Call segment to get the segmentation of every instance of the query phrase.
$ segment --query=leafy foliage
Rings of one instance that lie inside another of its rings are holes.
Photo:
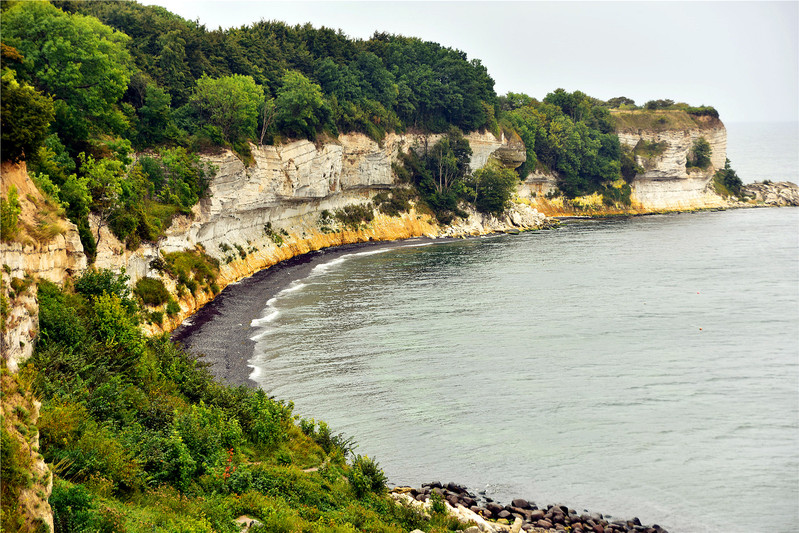
[[[489,164],[473,173],[469,182],[475,193],[474,205],[481,212],[499,216],[509,207],[512,196],[519,182],[518,175],[514,170],[500,167],[495,164]]]
[[[50,123],[54,118],[53,100],[27,84],[17,82],[14,71],[4,68],[2,75],[2,95],[0,115],[2,121],[0,132],[2,139],[2,151],[4,160],[16,162],[36,153],[47,135]]]
[[[738,176],[735,170],[731,168],[731,164],[729,159],[726,159],[724,168],[717,171],[714,177],[714,183],[718,192],[725,196],[733,195],[738,197],[742,197],[742,192],[743,182]]]
[[[214,79],[204,75],[197,81],[195,91],[189,101],[196,111],[199,120],[212,126],[219,128],[225,141],[233,142],[254,137],[258,120],[259,106],[263,105],[264,97],[263,88],[257,85],[251,76],[235,75],[222,77]]]
[[[358,455],[353,459],[352,464],[347,476],[354,493],[359,497],[364,497],[368,492],[379,493],[385,492],[387,479],[385,475],[377,462],[367,456]]]
[[[21,209],[17,189],[13,184],[9,189],[7,198],[0,198],[0,240],[5,242],[13,239],[17,231],[18,222]]]
[[[521,98],[515,98],[527,104],[507,112],[502,118],[518,131],[527,148],[527,159],[520,172],[529,172],[540,166],[557,172],[559,179],[558,186],[568,198],[599,191],[606,183],[614,182],[621,174],[621,149],[618,138],[613,132],[613,125],[608,111],[603,102],[594,99],[579,91],[572,93],[559,89],[547,95],[542,103]]]
[[[55,104],[55,127],[62,139],[66,139],[74,147],[78,147],[92,136],[108,132],[121,133],[127,124],[124,114],[116,104],[127,88],[133,64],[126,47],[129,40],[127,36],[104,25],[94,17],[63,12],[47,2],[19,2],[3,13],[3,38],[6,44],[15,48],[24,58],[20,65],[14,67],[20,79],[51,95]]]
[[[425,527],[440,533],[456,526],[449,518],[435,517],[429,522],[383,497],[386,477],[375,460],[357,456],[349,467],[344,459],[352,446],[351,441],[333,433],[324,422],[302,421],[296,427],[292,404],[275,401],[260,390],[228,387],[215,382],[205,366],[165,337],[146,339],[133,333],[132,325],[142,320],[137,311],[121,304],[125,279],[102,270],[80,279],[81,292],[64,291],[48,281],[39,285],[42,337],[24,373],[43,402],[39,426],[42,455],[57,471],[51,500],[57,531],[238,531],[232,520],[244,513],[259,520],[268,531],[351,531],[356,529],[394,533]],[[8,490],[12,463],[5,460],[11,447],[3,434],[3,489]],[[317,472],[302,472],[310,466],[319,467]]]
[[[711,156],[712,150],[710,145],[704,137],[701,137],[695,140],[692,147],[686,162],[686,167],[689,168],[694,167],[704,169],[708,167],[711,163]]]
[[[415,185],[422,199],[433,211],[440,222],[447,224],[456,216],[464,216],[463,212],[459,209],[458,204],[461,199],[469,199],[471,191],[467,189],[465,179],[469,170],[469,162],[472,151],[467,140],[459,130],[453,127],[450,131],[430,148],[425,140],[424,145],[413,148],[408,154],[400,155],[403,167],[400,173],[402,177]]]
[[[169,298],[169,294],[164,285],[162,279],[145,277],[138,279],[133,290],[134,294],[140,298],[145,305],[156,306],[166,303]]]
[[[278,90],[275,102],[276,116],[276,122],[279,129],[289,135],[303,137],[313,140],[322,129],[330,123],[330,110],[323,97],[320,87],[302,74],[295,71],[289,71],[281,79],[282,86]]]

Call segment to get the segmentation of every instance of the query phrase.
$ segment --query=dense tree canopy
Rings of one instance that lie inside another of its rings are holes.
[[[62,139],[75,146],[95,135],[107,132],[122,133],[127,123],[125,117],[116,104],[127,88],[133,65],[126,47],[129,40],[127,36],[104,25],[94,17],[65,13],[48,2],[19,2],[3,13],[3,43],[18,49],[24,60],[18,65],[11,65],[17,72],[19,79],[52,96],[55,103],[56,128]]]
[[[254,138],[258,120],[259,109],[263,105],[264,97],[263,88],[255,83],[251,76],[235,75],[213,79],[205,75],[197,81],[195,90],[190,101],[202,121],[207,124],[219,128],[224,139],[229,142]]]
[[[53,102],[51,98],[42,94],[26,83],[21,84],[16,80],[14,71],[4,69],[2,76],[2,99],[0,103],[2,110],[0,114],[2,121],[0,132],[2,136],[2,160],[17,161],[35,153],[48,133],[50,124],[54,117]]]
[[[518,132],[525,144],[528,154],[526,163],[519,169],[523,176],[532,171],[539,165],[557,172],[560,179],[558,186],[569,198],[601,190],[609,183],[620,177],[621,165],[621,149],[618,138],[613,132],[609,114],[605,104],[578,91],[571,93],[559,89],[545,96],[543,103],[516,94],[505,102],[519,102],[503,115],[505,122]]]

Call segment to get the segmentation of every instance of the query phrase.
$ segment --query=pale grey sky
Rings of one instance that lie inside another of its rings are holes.
[[[624,95],[641,104],[648,100],[661,98],[715,106],[725,122],[799,120],[799,2],[472,2],[372,1],[350,2],[331,1],[195,0],[140,0],[145,4],[158,4],[187,19],[198,20],[209,29],[246,25],[263,19],[284,21],[292,25],[305,23],[339,29],[351,37],[367,39],[376,31],[413,36],[465,51],[470,58],[480,58],[495,81],[496,93],[523,92],[540,99],[555,89],[580,90],[601,99]]]

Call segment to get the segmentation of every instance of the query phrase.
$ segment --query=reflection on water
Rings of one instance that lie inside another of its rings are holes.
[[[321,266],[273,298],[253,324],[255,380],[271,394],[294,401],[299,414],[327,420],[335,430],[356,436],[360,452],[376,456],[394,483],[417,484],[437,478],[461,482],[506,500],[518,496],[639,518],[675,531],[752,531],[760,529],[759,515],[782,516],[784,525],[799,521],[799,391],[799,271],[797,241],[799,209],[781,209],[650,217],[576,224],[554,231],[355,253]],[[747,524],[740,508],[758,509]]]

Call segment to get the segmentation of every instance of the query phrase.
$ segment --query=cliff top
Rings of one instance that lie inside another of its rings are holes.
[[[692,115],[681,109],[673,110],[643,110],[611,110],[611,115],[615,125],[616,132],[625,132],[643,130],[661,131],[672,130],[705,129],[711,129],[724,126],[720,120],[711,116],[700,116]]]

